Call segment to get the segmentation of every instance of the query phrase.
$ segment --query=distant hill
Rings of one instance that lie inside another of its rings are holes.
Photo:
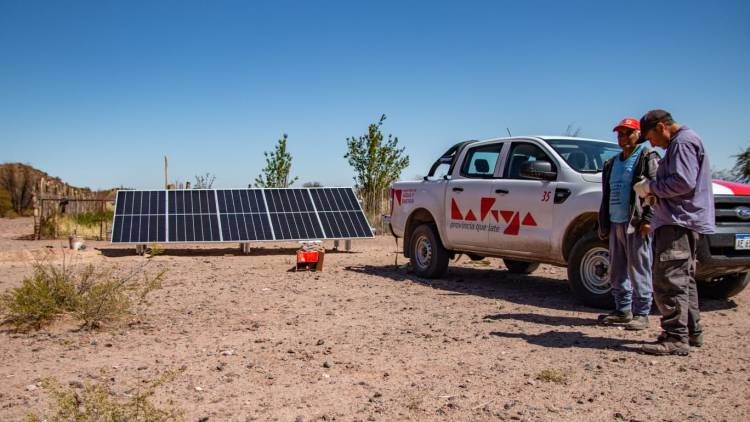
[[[32,194],[42,188],[44,196],[93,199],[104,199],[113,198],[114,190],[93,191],[88,188],[71,186],[58,177],[52,176],[27,164],[17,163],[5,163],[0,165],[0,216],[5,215],[9,210],[19,214],[26,214],[33,207],[32,200]],[[44,183],[40,185],[42,178]]]

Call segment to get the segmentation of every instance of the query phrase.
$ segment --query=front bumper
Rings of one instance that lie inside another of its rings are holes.
[[[735,250],[735,234],[750,234],[750,228],[745,224],[717,224],[715,233],[707,235],[701,236],[697,248],[698,267],[696,277],[700,279],[708,279],[733,273],[744,272],[750,271],[750,250]]]

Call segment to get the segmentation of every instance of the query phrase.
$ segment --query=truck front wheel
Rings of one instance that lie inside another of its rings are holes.
[[[540,264],[537,262],[529,262],[506,259],[502,259],[509,272],[517,274],[529,274],[538,269]]]
[[[577,241],[573,247],[568,262],[568,277],[571,288],[577,297],[588,306],[600,308],[612,308],[615,303],[610,292],[611,288],[609,280],[609,255],[607,242],[599,239],[596,233],[589,233]]]
[[[745,289],[750,281],[750,273],[734,273],[714,278],[710,280],[698,280],[697,284],[699,296],[714,299],[726,299],[736,295]]]
[[[438,278],[445,274],[447,270],[449,259],[448,253],[441,242],[436,226],[433,224],[422,224],[415,229],[411,237],[410,252],[410,259],[411,265],[415,274],[421,277],[430,278]]]

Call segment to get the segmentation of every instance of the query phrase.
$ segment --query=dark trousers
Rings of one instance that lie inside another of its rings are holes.
[[[668,336],[687,344],[689,335],[697,335],[701,333],[699,306],[695,277],[696,265],[696,248],[699,234],[691,230],[675,225],[670,225],[657,228],[654,234],[654,269],[653,273],[654,299],[662,315],[661,326]]]

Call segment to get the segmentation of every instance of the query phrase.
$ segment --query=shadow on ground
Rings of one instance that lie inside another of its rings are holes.
[[[273,247],[259,248],[255,247],[251,249],[250,253],[246,254],[241,251],[239,247],[227,248],[176,248],[169,247],[162,249],[160,255],[164,256],[187,257],[201,257],[242,256],[295,256],[299,247]],[[111,258],[127,257],[136,255],[134,247],[125,248],[121,247],[102,247],[97,249],[103,256]],[[357,254],[362,253],[354,251],[326,250],[326,255],[335,254]]]
[[[345,270],[388,278],[394,281],[409,281],[445,291],[449,294],[465,294],[506,301],[519,304],[558,310],[596,314],[604,312],[603,310],[585,306],[578,302],[569,288],[567,280],[549,277],[536,273],[529,275],[518,275],[503,269],[483,268],[452,267],[443,279],[426,279],[418,277],[409,272],[407,268],[393,265],[378,266],[374,265],[345,267]],[[700,305],[701,311],[707,312],[731,309],[738,307],[733,300],[720,300],[702,299]],[[539,319],[549,319],[545,323],[551,325],[589,325],[586,318],[575,318],[539,315]],[[531,314],[516,314],[531,318]],[[572,319],[566,323],[565,318]],[[655,305],[654,312],[658,314]],[[596,315],[590,315],[593,320]],[[561,322],[555,323],[556,318]]]
[[[530,344],[550,348],[583,348],[605,350],[615,350],[640,353],[643,342],[638,340],[632,340],[609,337],[590,336],[580,332],[567,332],[549,331],[537,334],[511,333],[494,331],[489,334],[496,337],[515,339],[521,339]]]

